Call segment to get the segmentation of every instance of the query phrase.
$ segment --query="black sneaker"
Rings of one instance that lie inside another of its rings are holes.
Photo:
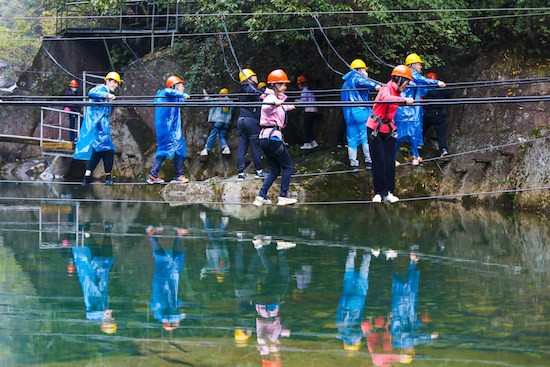
[[[367,170],[371,170],[372,168],[372,162],[366,162],[366,163],[365,165]]]
[[[237,181],[244,181],[245,179],[245,174],[243,173],[239,173],[237,177]]]
[[[114,184],[114,182],[112,178],[112,175],[108,174],[110,175],[106,175],[105,184],[105,185],[110,186]]]
[[[262,170],[257,170],[256,173],[255,178],[258,179],[265,179],[266,176],[264,171]]]
[[[359,172],[359,167],[357,166],[351,166],[351,173],[355,173]]]
[[[90,185],[92,181],[92,177],[90,176],[84,176],[82,182],[81,181],[81,186],[86,186]]]
[[[441,155],[439,156],[443,157],[449,155],[449,153],[447,149],[446,148],[442,148],[441,151]]]

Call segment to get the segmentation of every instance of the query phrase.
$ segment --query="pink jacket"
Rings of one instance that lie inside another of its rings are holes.
[[[380,89],[376,97],[372,112],[372,115],[376,116],[381,119],[386,119],[391,120],[391,125],[394,130],[395,126],[393,119],[396,113],[398,106],[405,104],[405,100],[401,97],[397,91],[398,87],[396,83],[392,81],[390,81]],[[367,121],[367,128],[376,129],[378,123],[370,116]],[[379,132],[383,133],[387,133],[391,131],[386,123],[380,126]],[[395,102],[388,104],[377,104],[376,101],[380,101]]]
[[[285,101],[288,97],[282,93],[277,97],[272,89],[266,88],[261,98],[265,104],[261,107],[260,125],[262,128],[258,138],[263,139],[273,137],[279,137],[282,141],[282,134],[280,130],[284,127],[285,122],[286,112],[295,109],[295,105],[287,105],[275,106],[274,103],[278,100]],[[279,127],[275,129],[271,127]]]

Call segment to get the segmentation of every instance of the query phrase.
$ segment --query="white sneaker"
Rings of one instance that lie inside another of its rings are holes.
[[[272,236],[256,235],[252,241],[253,244],[256,249],[259,249],[270,244],[272,239]]]
[[[394,203],[399,201],[399,198],[394,195],[390,192],[384,198],[384,202],[387,202]]]
[[[222,149],[222,153],[223,155],[227,155],[231,154],[230,148],[227,146]]]
[[[376,194],[372,199],[372,202],[375,203],[380,203],[382,202],[382,198],[380,194]]]
[[[284,241],[279,241],[276,241],[277,245],[277,250],[284,250],[296,247],[296,243],[292,242]]]
[[[371,251],[372,255],[376,257],[377,258],[378,258],[381,252],[380,249],[371,249]]]
[[[200,156],[206,156],[208,155],[208,151],[205,147],[200,153]]]
[[[258,196],[254,199],[256,200],[252,203],[256,206],[261,206],[265,204],[267,205],[271,204],[271,201],[268,199],[264,198],[260,196]]]
[[[311,149],[318,147],[318,143],[314,140],[311,142],[310,143]]]
[[[280,197],[279,196],[277,205],[279,206],[283,206],[295,204],[297,201],[297,199],[284,197]]]
[[[245,174],[243,173],[239,173],[237,177],[237,181],[239,181],[240,182],[245,180]]]
[[[386,260],[390,259],[394,259],[398,257],[398,253],[394,250],[390,250],[392,249],[385,251]]]
[[[310,143],[304,143],[301,147],[300,145],[300,149],[303,150],[307,150],[312,149],[312,147]]]

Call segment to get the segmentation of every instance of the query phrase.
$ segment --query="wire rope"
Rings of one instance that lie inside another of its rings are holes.
[[[313,40],[316,47],[316,49],[319,55],[323,60],[329,69],[335,73],[341,76],[345,75],[332,67],[325,57],[322,51],[318,42],[317,41],[313,32],[313,29],[311,29],[310,32],[311,35]]]
[[[127,42],[125,37],[123,37],[122,40],[123,42],[126,46],[133,56],[135,61],[143,68],[151,79],[159,85],[161,89],[164,89],[164,84],[159,81],[150,71],[142,60],[134,51]]]
[[[238,83],[237,79],[233,76],[233,72],[230,69],[228,62],[227,57],[225,53],[225,49],[223,45],[223,35],[221,34],[219,34],[219,38],[220,46],[224,63],[226,70],[227,73],[232,80],[236,83]]]

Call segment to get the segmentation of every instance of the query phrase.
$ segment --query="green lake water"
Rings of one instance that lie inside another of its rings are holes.
[[[108,188],[98,185],[86,190],[72,185],[3,185],[0,208],[0,366],[403,366],[550,366],[550,219],[542,215],[444,202],[412,202],[389,205],[329,205],[257,208],[252,205],[217,207],[199,205],[173,206],[163,202],[154,187]],[[104,317],[109,309],[113,318]]]

